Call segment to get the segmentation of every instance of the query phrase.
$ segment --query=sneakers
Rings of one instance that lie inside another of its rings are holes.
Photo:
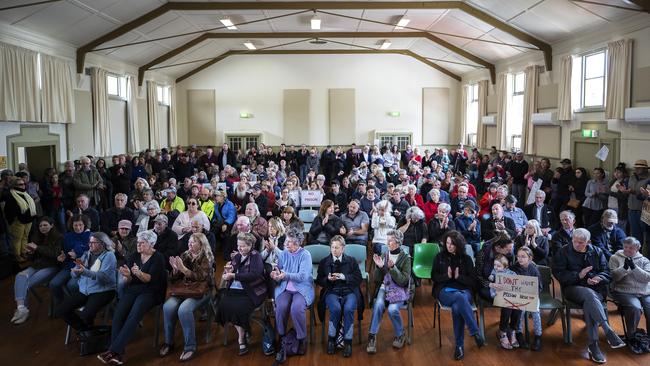
[[[376,335],[372,334],[369,334],[368,337],[368,343],[367,348],[366,350],[368,354],[374,354],[377,352],[376,341]]]
[[[352,353],[352,340],[344,340],[344,345],[343,356],[344,358],[348,358],[351,357]]]
[[[608,343],[612,349],[616,349],[621,348],[626,346],[625,342],[614,332],[610,331],[606,333],[606,338]]]
[[[592,361],[597,363],[602,364],[607,362],[605,357],[601,350],[600,349],[597,342],[594,342],[588,346],[588,351],[590,358]]]
[[[481,347],[485,346],[485,339],[479,334],[481,333],[478,333],[473,336],[475,340],[475,342],[478,348],[483,348]]]
[[[29,317],[29,309],[23,306],[18,308],[17,308],[11,321],[12,323],[17,325],[19,324],[23,324]]]
[[[509,334],[509,338],[510,344],[513,349],[521,347],[520,346],[515,331],[510,331]],[[521,338],[523,339],[523,333]]]
[[[497,331],[497,338],[500,344],[501,348],[508,350],[512,350],[513,348],[511,344],[507,333],[502,331]]]
[[[462,360],[464,357],[464,348],[461,346],[457,346],[455,349],[454,355],[454,359],[457,360]]]
[[[542,346],[541,341],[541,335],[535,335],[531,346],[531,350],[534,351],[541,351]]]
[[[118,354],[110,351],[106,351],[106,352],[99,354],[97,357],[101,362],[105,364],[114,365],[118,366],[123,364],[122,357]]]
[[[394,348],[398,348],[399,349],[403,347],[405,343],[406,339],[406,338],[405,334],[403,334],[399,336],[394,338],[392,345]]]

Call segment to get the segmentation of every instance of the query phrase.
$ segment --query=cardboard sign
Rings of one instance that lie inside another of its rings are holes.
[[[496,295],[493,302],[494,306],[532,312],[539,311],[539,286],[537,277],[503,274],[496,274],[495,284],[502,286],[496,291]]]
[[[301,207],[319,207],[323,198],[322,192],[315,190],[308,190],[306,191],[302,191],[301,198]]]

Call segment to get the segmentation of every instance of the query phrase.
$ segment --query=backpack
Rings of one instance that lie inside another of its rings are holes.
[[[294,328],[291,328],[283,338],[283,342],[286,356],[290,356],[298,354],[299,342],[297,338],[297,334]]]

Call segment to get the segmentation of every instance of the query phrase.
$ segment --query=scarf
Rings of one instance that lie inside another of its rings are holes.
[[[15,189],[10,190],[12,196],[18,205],[22,214],[25,214],[29,209],[32,217],[36,215],[36,210],[35,203],[31,196],[25,192],[21,192]]]

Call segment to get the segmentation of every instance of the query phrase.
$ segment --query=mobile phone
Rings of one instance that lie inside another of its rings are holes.
[[[80,258],[76,258],[75,261],[76,264],[80,266],[83,266],[83,262]]]

